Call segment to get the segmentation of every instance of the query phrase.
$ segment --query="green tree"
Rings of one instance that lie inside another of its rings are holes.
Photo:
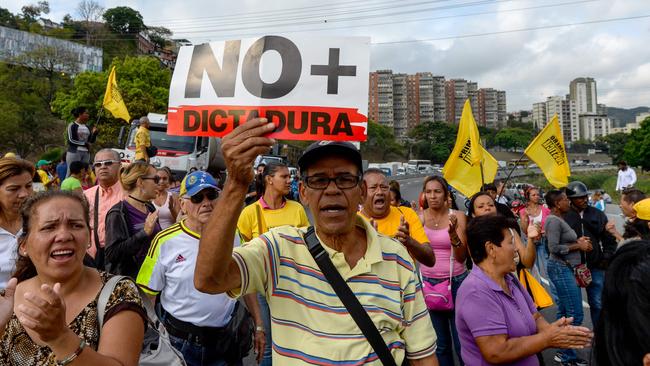
[[[117,82],[131,118],[137,118],[150,112],[166,114],[167,110],[168,92],[171,79],[171,71],[163,67],[155,57],[127,57],[123,59],[116,59],[105,72],[83,72],[75,77],[73,88],[65,92],[58,93],[53,104],[53,111],[62,118],[71,119],[71,110],[78,106],[84,106],[88,108],[92,116],[97,116],[100,112],[109,73],[112,66],[116,66]],[[113,118],[108,111],[102,111],[99,123],[100,134],[98,138],[97,147],[114,147],[120,128],[125,125],[123,121]]]
[[[396,141],[392,129],[369,120],[368,125],[367,141],[362,143],[361,144],[361,152],[364,158],[370,160],[386,162],[391,155],[403,156],[403,147]]]
[[[62,88],[71,86],[70,75],[75,74],[78,70],[77,58],[74,54],[63,49],[58,49],[52,46],[42,46],[18,56],[13,59],[13,63],[21,65],[32,70],[35,77],[33,81],[37,94],[41,95],[45,103],[49,105],[51,104],[57,91]]]
[[[7,9],[5,8],[0,7],[0,26],[17,29],[19,28],[19,21],[17,17]]]
[[[496,133],[495,138],[495,144],[503,148],[510,149],[525,148],[529,144],[533,137],[531,130],[527,130],[520,128],[505,128]]]
[[[624,160],[631,166],[640,166],[645,171],[650,170],[650,117],[647,117],[641,124],[640,128],[632,131],[624,148]]]
[[[436,163],[444,163],[447,159],[455,143],[457,130],[457,126],[448,124],[444,122],[428,122],[417,125],[410,133],[410,137],[416,140],[410,148],[413,156],[409,158],[425,159],[430,160]]]
[[[171,36],[172,36],[172,31],[164,27],[147,27],[147,33],[152,43],[161,48],[164,48],[169,45]]]
[[[103,17],[109,29],[118,34],[123,35],[129,35],[133,36],[146,29],[142,15],[137,11],[129,7],[122,6],[109,9],[103,13]]]
[[[624,150],[627,143],[630,137],[630,134],[620,132],[596,138],[597,142],[606,144],[605,145],[603,150],[607,151],[608,156],[612,159],[612,163],[616,163],[624,159]]]
[[[40,87],[47,84],[43,77],[30,68],[17,65],[11,65],[0,63],[0,110],[4,111],[0,122],[0,151],[13,151],[22,156],[33,158],[38,156],[49,147],[56,146],[63,146],[62,132],[65,126],[63,122],[52,115],[50,111],[50,106],[45,95],[49,94]]]

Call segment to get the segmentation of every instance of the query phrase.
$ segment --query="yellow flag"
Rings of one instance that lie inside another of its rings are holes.
[[[482,164],[476,164],[471,166],[467,164],[459,164],[455,174],[451,176],[444,175],[450,185],[467,197],[470,197],[481,190],[482,184],[493,182],[497,174],[498,168],[497,160],[486,150],[482,146],[481,148],[483,157]],[[483,169],[483,183],[481,178],[481,168]]]
[[[556,114],[539,134],[535,138],[525,150],[525,154],[538,165],[547,179],[554,187],[559,188],[567,186],[570,173],[570,169],[562,133]]]
[[[480,164],[484,159],[482,154],[487,153],[481,146],[480,141],[479,134],[475,119],[473,117],[469,98],[465,103],[459,125],[455,146],[443,168],[443,175],[448,182],[455,188],[468,197],[479,191],[486,176],[481,177],[481,171]],[[484,160],[491,165],[490,157]],[[495,160],[493,165],[498,166]]]
[[[110,73],[107,84],[103,103],[103,107],[110,111],[114,117],[123,119],[128,123],[131,119],[125,104],[118,89],[117,84],[116,78],[115,67],[113,67]]]

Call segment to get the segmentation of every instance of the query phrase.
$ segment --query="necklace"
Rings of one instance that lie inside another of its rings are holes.
[[[442,221],[442,217],[445,215],[443,214],[442,216],[438,217],[438,219],[434,221],[432,216],[431,219],[430,219],[434,226],[434,228],[438,228],[441,221]]]
[[[128,197],[142,204],[144,204],[148,203],[148,201],[142,200],[139,199],[132,196],[133,195],[128,195]]]

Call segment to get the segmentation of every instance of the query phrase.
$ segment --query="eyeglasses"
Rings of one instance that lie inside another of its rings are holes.
[[[348,174],[345,174],[334,177],[336,178],[331,178],[323,176],[306,176],[303,180],[310,189],[325,190],[329,185],[333,180],[337,188],[342,189],[349,189],[357,186],[361,178],[361,177],[357,175]]]
[[[114,164],[116,163],[120,163],[120,161],[116,160],[104,160],[102,161],[97,161],[93,163],[93,167],[96,169],[97,169],[103,166],[110,167]]]
[[[157,184],[159,183],[161,179],[160,176],[156,176],[158,175],[149,177],[145,176],[141,177],[141,179],[146,180],[153,180],[155,184]]]
[[[190,197],[185,197],[183,198],[189,199],[192,203],[197,204],[202,203],[206,197],[209,201],[215,200],[218,196],[218,191],[214,189],[206,189]]]

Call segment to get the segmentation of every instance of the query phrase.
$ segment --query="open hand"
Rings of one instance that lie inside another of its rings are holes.
[[[53,287],[43,283],[38,294],[27,292],[24,295],[25,302],[17,307],[17,316],[24,328],[31,330],[36,333],[41,340],[46,343],[53,342],[63,335],[68,329],[66,319],[66,307],[63,298],[60,294],[60,283],[56,283]]]
[[[158,219],[158,211],[154,211],[156,212],[151,213],[150,212],[145,220],[144,227],[143,229],[147,235],[151,236],[155,228],[156,223]]]
[[[541,233],[537,225],[528,225],[527,228],[527,237],[532,239],[534,240],[538,240],[541,235]]]
[[[456,216],[454,214],[450,213],[449,216],[449,222],[448,231],[450,235],[457,235],[456,231],[457,229],[458,224],[458,220]]]
[[[257,118],[240,125],[222,139],[221,147],[223,154],[228,175],[228,181],[234,184],[248,187],[254,176],[253,165],[255,158],[259,155],[268,153],[275,140],[264,136],[270,133],[275,129],[275,125],[264,118]]]
[[[4,291],[4,295],[0,297],[0,329],[4,329],[5,325],[7,324],[13,313],[14,301],[14,296],[17,284],[17,278],[11,278],[8,282]]]
[[[564,317],[551,324],[543,330],[547,334],[547,338],[549,341],[549,347],[558,348],[580,349],[589,345],[593,337],[593,332],[585,327],[570,325],[573,319]]]
[[[401,216],[400,220],[400,224],[397,231],[394,237],[398,240],[404,245],[409,238],[410,236],[409,224],[405,221],[404,216]]]

